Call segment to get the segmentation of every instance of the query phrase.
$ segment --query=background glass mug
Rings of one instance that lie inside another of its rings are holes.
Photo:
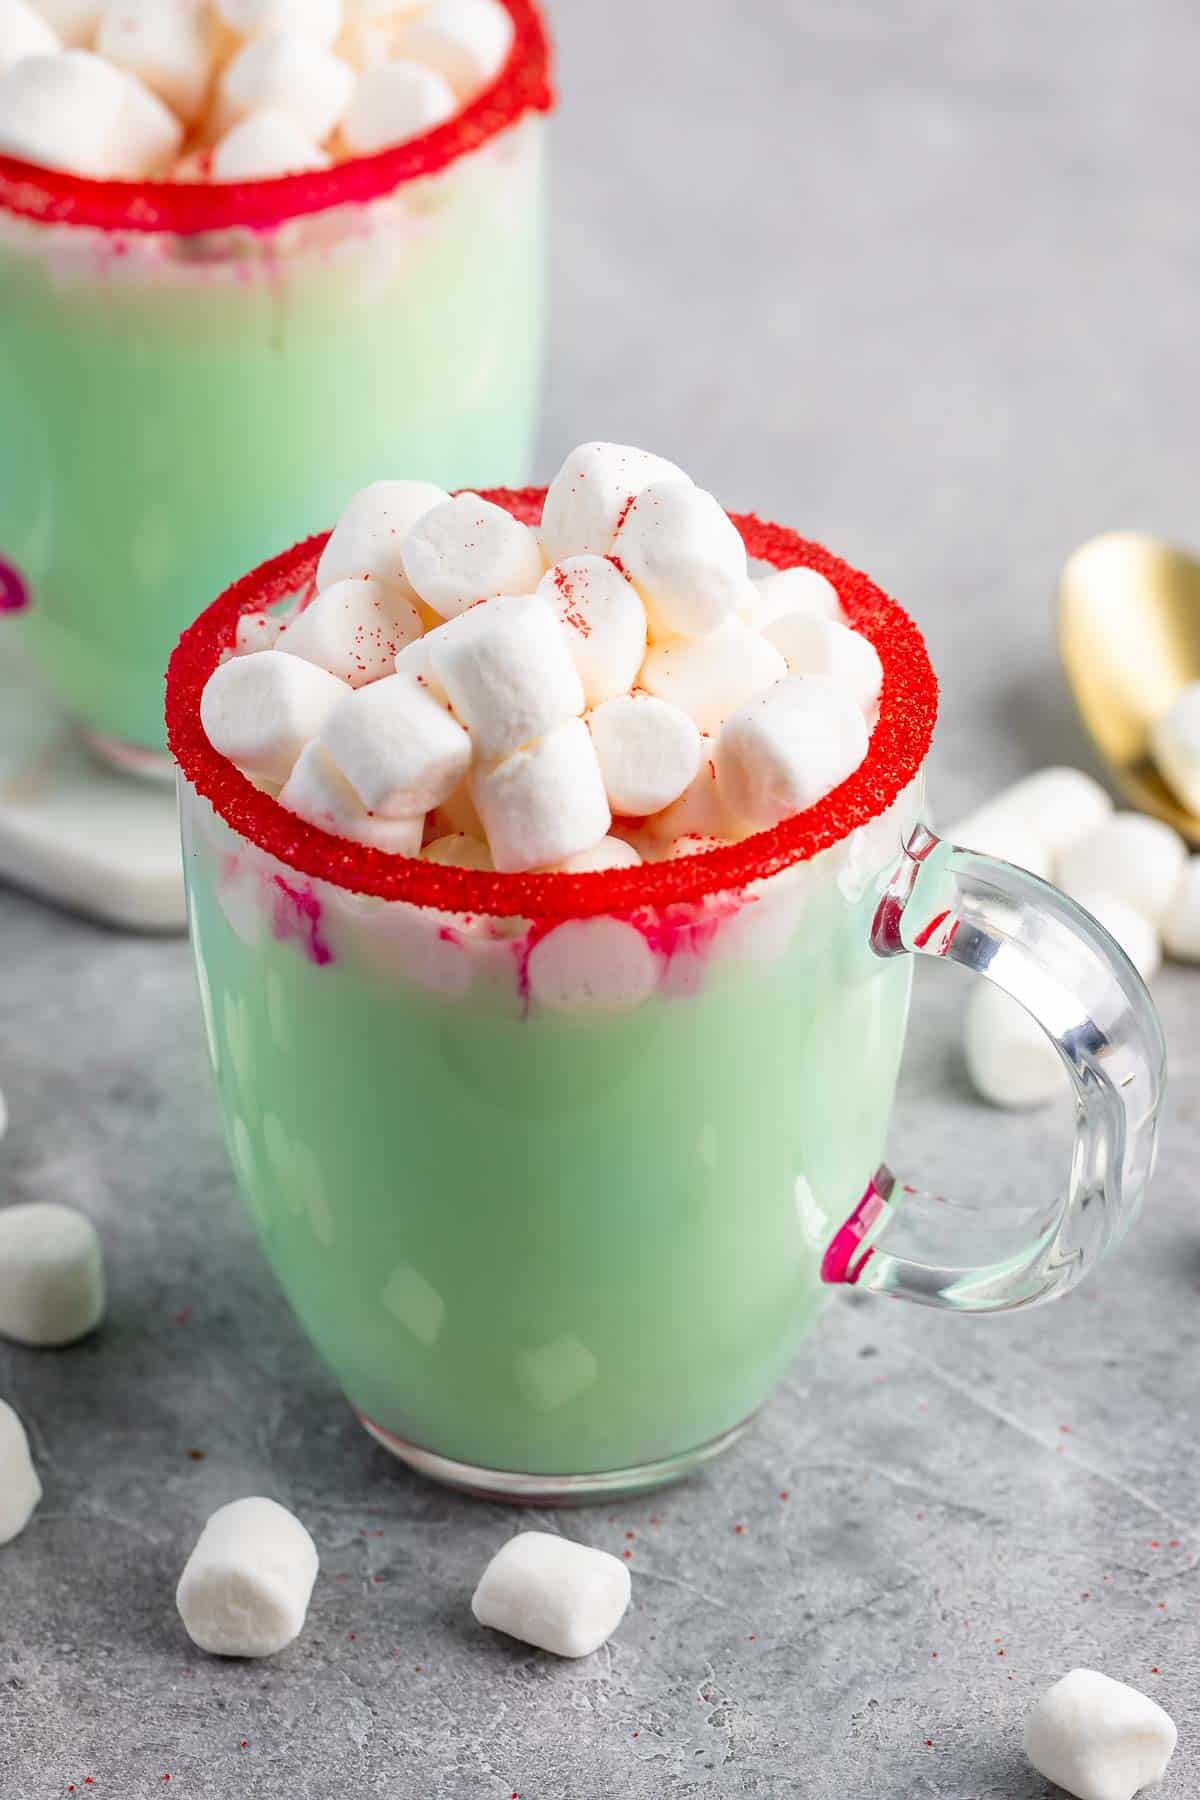
[[[518,27],[511,59],[496,83],[438,131],[392,150],[313,173],[242,185],[96,183],[0,158],[0,607],[22,612],[27,643],[69,711],[112,761],[163,769],[162,671],[181,629],[210,595],[278,543],[290,541],[379,475],[416,475],[448,487],[525,479],[534,429],[541,329],[543,115],[550,104],[547,45],[534,0],[505,0]]]
[[[191,926],[207,1031],[232,1159],[264,1247],[296,1311],[370,1431],[414,1467],[477,1492],[557,1500],[636,1490],[682,1474],[725,1447],[772,1392],[818,1312],[825,1282],[846,1282],[930,1305],[983,1312],[1029,1304],[1069,1289],[1131,1220],[1151,1172],[1164,1066],[1161,1032],[1144,986],[1114,941],[1063,894],[1012,867],[942,844],[921,825],[922,767],[935,723],[936,686],[917,627],[867,579],[792,533],[739,517],[752,556],[815,566],[837,585],[849,621],[876,643],[886,671],[881,714],[865,764],[821,805],[767,833],[699,857],[586,876],[495,876],[387,856],[321,833],[280,808],[210,749],[199,724],[199,696],[240,615],[303,589],[323,538],[276,558],[216,602],[183,637],[168,678],[169,735],[178,761]],[[960,961],[1017,995],[1053,1036],[1076,1088],[1078,1133],[1065,1193],[999,1219],[897,1188],[881,1162],[907,1017],[913,952]],[[536,523],[540,495],[493,496]]]

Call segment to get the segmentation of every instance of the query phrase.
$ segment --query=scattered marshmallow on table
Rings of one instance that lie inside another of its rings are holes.
[[[490,1561],[475,1589],[471,1609],[479,1623],[562,1657],[579,1658],[591,1654],[611,1637],[627,1610],[631,1593],[630,1573],[624,1562],[610,1554],[546,1532],[530,1531],[513,1536]]]
[[[1193,857],[1188,862],[1161,922],[1165,946],[1169,955],[1178,960],[1187,961],[1200,961],[1200,857]]]
[[[320,144],[342,120],[354,92],[355,74],[349,65],[310,38],[293,31],[275,31],[250,41],[236,54],[223,73],[218,90],[217,117],[225,129],[256,111],[268,107],[288,113],[306,137]]]
[[[302,1629],[319,1566],[318,1553],[309,1532],[291,1512],[270,1499],[257,1497],[239,1500],[221,1508],[209,1518],[185,1566],[177,1587],[176,1604],[190,1639],[202,1650],[224,1656],[261,1657],[275,1654],[294,1641]]]
[[[790,613],[799,612],[841,621],[842,616],[837,590],[827,578],[812,568],[795,567],[773,572],[750,581],[739,603],[739,612],[755,629],[764,630],[776,620]]]
[[[1057,1050],[1040,1025],[1012,996],[988,980],[975,982],[967,1000],[964,1018],[964,1052],[968,1073],[977,1093],[997,1107],[1021,1109],[1042,1105],[1067,1090],[1068,1076]]]
[[[588,722],[612,812],[639,818],[659,811],[681,796],[699,772],[702,754],[702,736],[690,716],[677,706],[648,694],[624,694],[603,703],[590,714]]]
[[[201,700],[201,722],[211,744],[244,772],[258,779],[284,783],[305,744],[319,733],[332,712],[353,693],[346,684],[310,662],[274,648],[232,658],[219,666],[206,683]]]
[[[868,638],[837,621],[815,614],[795,610],[782,614],[764,628],[763,635],[783,656],[791,675],[827,675],[851,691],[864,714],[872,714],[878,705],[883,681],[882,666],[877,652]]]
[[[357,688],[395,672],[398,652],[422,636],[421,618],[405,589],[371,576],[344,579],[322,590],[279,636],[278,650],[303,658]]]
[[[1105,789],[1085,772],[1065,766],[1050,766],[1032,774],[999,793],[970,815],[971,829],[982,841],[1002,832],[1010,837],[1018,832],[1040,844],[1052,861],[1098,829],[1112,816],[1113,804]],[[986,841],[977,842],[951,831],[943,835],[989,854],[1001,854],[990,850]]]
[[[402,551],[405,538],[422,517],[450,499],[446,491],[430,483],[407,480],[380,480],[357,492],[346,504],[320,558],[317,569],[317,586],[320,591],[346,578],[371,575],[412,592],[404,572]]]
[[[1114,814],[1090,834],[1071,844],[1058,858],[1057,882],[1068,894],[1100,890],[1121,898],[1156,924],[1164,917],[1178,886],[1188,856],[1182,837],[1163,821],[1139,813],[1129,812]]]
[[[424,814],[409,818],[377,817],[363,806],[354,788],[333,762],[319,740],[312,740],[304,747],[278,797],[280,805],[315,826],[332,834],[394,854],[416,856],[421,848]]]
[[[499,596],[475,607],[433,631],[427,639],[434,674],[447,695],[456,716],[470,733],[476,756],[486,762],[500,759],[584,711],[584,692],[566,637],[547,600],[537,594]]]
[[[477,767],[471,775],[471,793],[485,829],[497,871],[513,872],[547,867],[595,846],[608,834],[611,815],[593,742],[583,719],[573,719],[495,765]]]
[[[1160,771],[1180,802],[1192,813],[1200,814],[1200,682],[1193,682],[1183,689],[1167,713],[1155,723],[1150,733],[1151,748]]]
[[[455,617],[481,600],[495,597],[530,595],[540,583],[544,566],[538,535],[496,504],[467,491],[429,510],[413,527],[403,545],[403,568],[415,592],[443,618]]]
[[[24,1530],[42,1497],[42,1487],[32,1461],[27,1435],[23,1423],[11,1406],[0,1398],[0,1546],[10,1543]]]
[[[746,550],[741,536],[716,498],[687,480],[676,477],[644,488],[633,500],[615,535],[611,554],[640,593],[653,635],[700,637],[735,617],[748,577]]]
[[[348,694],[330,714],[320,734],[324,748],[370,812],[388,818],[408,819],[423,815],[447,798],[467,772],[471,761],[471,739],[440,702],[411,675],[394,674]]]
[[[645,610],[636,589],[605,556],[586,555],[567,558],[547,571],[536,591],[549,601],[566,633],[568,646],[582,681],[588,705],[594,706],[628,692],[635,682],[646,653],[647,625]]]
[[[1158,930],[1153,922],[1122,898],[1106,889],[1084,889],[1075,890],[1073,897],[1081,907],[1095,918],[1114,939],[1129,958],[1144,981],[1149,982],[1159,970],[1162,960],[1162,948]]]
[[[1134,1795],[1161,1780],[1176,1747],[1177,1731],[1172,1719],[1158,1704],[1132,1687],[1090,1669],[1074,1669],[1043,1694],[1027,1717],[1024,1752],[1037,1772],[1080,1800],[1133,1800]]]
[[[185,125],[195,124],[204,110],[211,78],[214,48],[211,19],[205,0],[108,0],[101,18],[95,44],[96,52],[112,65],[129,71],[166,104]]]
[[[1053,877],[1053,859],[1043,841],[1032,832],[1020,816],[986,806],[941,834],[945,840],[957,846],[1012,864],[1048,881]]]
[[[452,88],[441,73],[419,61],[394,59],[367,70],[359,75],[340,130],[346,146],[353,155],[369,155],[428,132],[452,117],[459,107]]]
[[[779,649],[735,616],[710,633],[696,638],[670,637],[651,645],[641,669],[639,684],[648,692],[673,703],[689,714],[702,733],[716,733],[728,717],[746,702],[788,675],[787,665]]]
[[[218,182],[239,182],[265,179],[327,167],[330,160],[300,128],[290,114],[276,108],[257,111],[234,126],[214,148],[211,164],[212,179]]]
[[[770,827],[818,802],[855,771],[867,753],[868,741],[865,720],[852,694],[826,676],[788,677],[751,701],[728,720],[715,744],[715,768],[720,793],[732,813],[757,829]]]
[[[541,525],[542,544],[548,561],[555,564],[572,557],[608,555],[617,530],[639,492],[654,483],[674,479],[687,482],[684,472],[665,459],[630,446],[593,441],[578,447],[568,456],[549,487],[544,504]]]
[[[0,0],[0,72],[24,58],[43,55],[52,55],[60,49],[59,40],[50,24],[27,0]]]
[[[0,1335],[31,1346],[56,1347],[74,1343],[95,1329],[104,1315],[106,1295],[103,1256],[96,1229],[86,1217],[74,1209],[52,1203],[35,1202],[0,1209]]]
[[[514,36],[513,20],[507,9],[496,0],[437,0],[420,10],[403,32],[398,47],[401,56],[411,57],[439,71],[460,102],[469,98],[498,76],[510,53]]]
[[[286,30],[308,37],[325,48],[331,47],[339,36],[343,22],[343,0],[216,0],[216,10],[226,25],[241,38],[255,38],[271,32]]]

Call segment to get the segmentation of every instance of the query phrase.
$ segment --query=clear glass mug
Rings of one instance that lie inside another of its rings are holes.
[[[542,321],[542,170],[545,113],[551,104],[547,42],[534,0],[506,0],[517,28],[512,57],[496,83],[441,129],[396,149],[313,173],[241,185],[100,183],[0,160],[0,610],[20,614],[22,634],[54,689],[100,751],[124,767],[168,770],[162,727],[162,671],[181,629],[211,595],[277,543],[290,541],[379,475],[420,475],[451,488],[525,479],[535,424]]]
[[[580,1499],[646,1488],[686,1473],[728,1445],[769,1396],[836,1282],[956,1311],[1000,1311],[1064,1294],[1130,1224],[1150,1176],[1165,1067],[1160,1029],[1143,983],[1111,937],[1061,893],[1017,869],[939,842],[921,822],[923,766],[936,714],[936,686],[917,627],[867,579],[794,534],[739,517],[751,553],[781,567],[807,562],[835,581],[847,616],[875,642],[886,669],[881,716],[864,766],[821,805],[772,831],[705,855],[603,874],[495,876],[396,858],[330,837],[285,812],[214,753],[199,727],[199,694],[244,612],[301,592],[323,541],[317,538],[255,571],[213,605],[183,638],[168,675],[169,733],[178,764],[190,920],[207,1033],[233,1164],[266,1251],[299,1317],[373,1435],[417,1469],[475,1492],[526,1500]],[[1063,1190],[999,1218],[895,1184],[882,1159],[908,1010],[913,953],[960,961],[1017,996],[1052,1036],[1075,1085],[1077,1141]],[[538,494],[495,495],[529,522],[538,518]]]

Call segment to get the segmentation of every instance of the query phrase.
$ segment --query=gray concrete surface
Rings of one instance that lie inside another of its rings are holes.
[[[613,1645],[583,1666],[564,1666],[482,1636],[466,1610],[474,1575],[516,1520],[408,1477],[366,1441],[298,1332],[254,1247],[220,1146],[185,947],[113,936],[0,895],[0,1072],[14,1120],[0,1159],[2,1198],[58,1196],[86,1207],[106,1233],[113,1278],[112,1318],[96,1343],[58,1356],[0,1349],[0,1388],[29,1420],[47,1491],[35,1528],[0,1558],[0,1798],[44,1800],[70,1791],[131,1800],[168,1790],[188,1800],[343,1800],[379,1793],[428,1800],[674,1800],[710,1794],[853,1800],[1032,1800],[1051,1791],[1021,1763],[1020,1720],[1034,1692],[1076,1662],[1095,1664],[1161,1698],[1182,1726],[1164,1800],[1200,1789],[1196,1432],[1200,1342],[1200,1235],[1195,1204],[1200,973],[1171,970],[1157,984],[1175,1075],[1158,1180],[1145,1222],[1088,1291],[1034,1315],[972,1325],[869,1300],[839,1302],[754,1435],[707,1477],[656,1499],[564,1521],[591,1543],[634,1550],[635,1606]],[[1083,754],[1052,654],[1050,595],[1061,558],[1093,530],[1132,523],[1200,541],[1196,66],[1200,20],[1191,1],[847,0],[839,7],[725,0],[559,0],[564,110],[558,130],[553,342],[543,469],[577,438],[607,434],[667,450],[727,498],[797,522],[875,571],[923,621],[947,689],[933,775],[943,817],[1042,759]],[[192,1651],[174,1615],[172,1586],[199,1522],[220,1501],[272,1491],[310,1522],[325,1562],[307,1632],[294,1650],[263,1666],[218,1664]],[[895,1160],[959,1191],[1012,1198],[1059,1178],[1067,1121],[992,1115],[969,1097],[956,1057],[954,976],[923,973],[895,1131]]]

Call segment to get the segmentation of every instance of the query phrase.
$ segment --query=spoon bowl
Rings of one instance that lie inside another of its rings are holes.
[[[1200,680],[1200,560],[1144,534],[1117,531],[1091,539],[1072,554],[1062,574],[1059,597],[1060,650],[1067,677],[1087,732],[1126,796],[1138,808],[1166,820],[1194,846],[1200,847],[1200,816],[1186,809],[1159,773],[1150,750],[1150,730],[1185,687]]]

